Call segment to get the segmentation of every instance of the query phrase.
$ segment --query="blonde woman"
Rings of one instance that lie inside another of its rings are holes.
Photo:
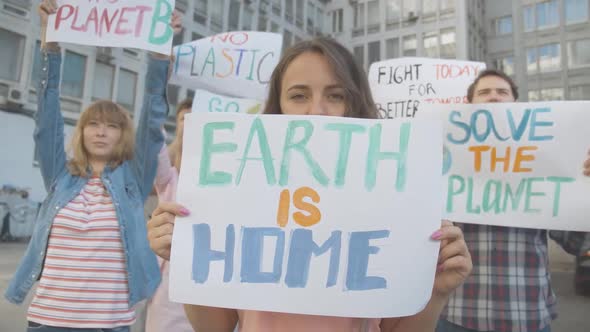
[[[165,96],[169,60],[167,56],[150,57],[146,78],[145,95],[136,135],[128,110],[108,100],[97,101],[84,110],[79,119],[71,143],[71,160],[66,156],[59,96],[61,53],[57,43],[46,43],[44,38],[48,15],[56,13],[56,0],[43,0],[39,7],[42,25],[42,64],[34,138],[40,155],[40,169],[48,194],[38,214],[33,235],[26,252],[6,292],[7,300],[20,304],[25,298],[35,282],[40,280],[27,314],[28,331],[75,332],[101,331],[126,332],[135,321],[134,305],[153,294],[160,281],[160,275],[155,255],[151,252],[147,240],[143,205],[152,187],[156,171],[158,153],[164,141],[160,128],[165,120],[168,109]]]

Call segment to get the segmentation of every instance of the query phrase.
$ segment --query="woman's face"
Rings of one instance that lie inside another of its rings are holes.
[[[314,52],[305,52],[295,58],[288,66],[282,78],[280,96],[280,101],[281,113],[289,115],[317,115],[344,116],[346,109],[346,105],[345,90],[338,81],[333,70],[325,57],[321,54]]]

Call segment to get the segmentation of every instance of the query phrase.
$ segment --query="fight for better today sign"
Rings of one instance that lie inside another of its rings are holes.
[[[171,301],[218,307],[349,317],[395,317],[415,314],[424,308],[431,294],[440,242],[430,240],[430,235],[440,227],[442,203],[441,151],[442,135],[441,122],[429,119],[409,122],[344,118],[230,114],[223,112],[203,112],[186,115],[182,165],[177,195],[178,201],[192,211],[190,216],[176,219],[173,237],[170,282]]]
[[[174,30],[170,27],[171,17],[175,4],[175,0],[101,0],[91,1],[69,0],[57,0],[58,9],[55,15],[49,15],[48,20],[46,39],[50,42],[67,42],[77,44],[100,46],[125,47],[134,47],[168,55],[171,51]]]
[[[369,81],[374,99],[381,116],[388,119],[401,118],[414,118],[426,105],[435,104],[458,104],[468,102],[466,97],[468,87],[485,67],[484,63],[478,62],[412,57],[405,57],[377,62],[372,64],[369,71]]]

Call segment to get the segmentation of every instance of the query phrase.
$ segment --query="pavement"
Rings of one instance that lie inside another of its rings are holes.
[[[552,270],[553,286],[558,298],[558,308],[559,316],[552,325],[552,332],[590,332],[590,297],[576,296],[573,287],[574,258],[568,255],[551,241],[550,246],[550,259]],[[26,310],[31,299],[31,294],[24,303],[19,306],[7,302],[4,298],[0,298],[0,332],[25,332]],[[0,242],[0,293],[3,294],[18,263],[26,248],[26,243],[6,243]],[[141,323],[138,322],[133,328],[133,332],[142,332]]]

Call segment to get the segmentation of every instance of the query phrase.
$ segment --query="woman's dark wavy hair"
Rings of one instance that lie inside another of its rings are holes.
[[[326,37],[318,37],[313,39],[300,42],[285,50],[279,62],[272,73],[269,85],[269,93],[263,114],[282,114],[280,103],[281,85],[284,74],[288,66],[295,58],[304,53],[309,52],[319,53],[324,56],[332,68],[335,74],[337,79],[345,91],[346,111],[344,117],[361,118],[378,118],[380,117],[373,100],[366,73],[356,61],[350,51],[333,39]]]

